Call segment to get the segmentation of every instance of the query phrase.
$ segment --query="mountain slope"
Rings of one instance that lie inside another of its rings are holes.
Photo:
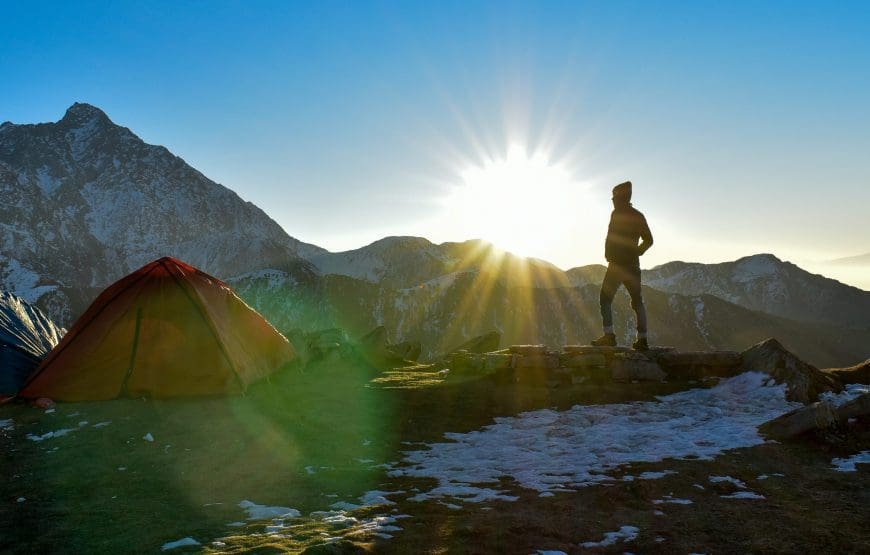
[[[101,288],[159,256],[175,256],[219,277],[228,277],[260,268],[276,266],[323,250],[289,237],[282,228],[252,203],[243,201],[233,191],[213,182],[163,147],[146,144],[128,129],[114,124],[102,111],[90,105],[75,103],[59,122],[30,125],[2,124],[0,130],[0,223],[0,286],[45,309],[57,322],[68,323],[83,307],[65,289]],[[296,264],[307,275],[315,272],[308,264]]]
[[[789,262],[784,262],[770,254],[761,254],[719,264],[671,262],[644,272],[643,280],[646,285],[663,291],[691,295],[710,294],[747,308],[796,320],[837,324],[870,330],[870,292],[846,285],[834,280],[810,273]]]
[[[436,278],[459,272],[487,272],[510,284],[543,287],[557,287],[571,285],[562,270],[547,262],[535,259],[526,259],[498,249],[489,243],[479,240],[434,244],[426,239],[417,237],[387,237],[355,250],[336,253],[326,252],[307,257],[323,274],[336,274],[395,287],[412,287]]]
[[[540,342],[555,348],[565,344],[585,343],[601,333],[597,285],[555,288],[509,287],[498,277],[484,273],[468,271],[451,273],[409,288],[393,288],[339,275],[327,275],[313,288],[301,288],[279,272],[263,272],[234,279],[230,283],[245,300],[263,314],[281,330],[296,328],[311,330],[337,326],[358,337],[380,325],[386,326],[391,341],[413,340],[422,343],[424,358],[431,358],[448,351],[470,338],[494,330],[502,333],[502,345]],[[644,293],[648,309],[651,341],[655,344],[673,346],[685,350],[708,349],[743,349],[768,337],[776,337],[801,357],[823,367],[850,363],[867,358],[868,332],[830,324],[799,322],[747,309],[710,295],[681,295],[645,288]],[[623,345],[633,338],[633,314],[626,294],[620,291],[614,304],[616,331]]]

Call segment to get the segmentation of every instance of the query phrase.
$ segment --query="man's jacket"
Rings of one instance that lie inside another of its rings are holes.
[[[639,257],[652,243],[652,236],[643,214],[630,205],[617,207],[612,213],[605,245],[605,258],[611,263],[631,267],[639,267]],[[638,245],[639,238],[644,240],[643,246]]]

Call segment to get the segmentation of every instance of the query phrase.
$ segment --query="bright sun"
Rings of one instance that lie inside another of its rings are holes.
[[[468,237],[482,238],[505,250],[524,256],[547,257],[548,245],[563,242],[588,207],[587,187],[575,180],[567,169],[551,162],[545,154],[539,152],[531,155],[522,146],[512,145],[503,158],[487,160],[483,165],[469,167],[460,173],[461,181],[454,189],[447,202],[454,223]]]

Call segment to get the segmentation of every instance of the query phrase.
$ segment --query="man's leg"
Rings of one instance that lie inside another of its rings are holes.
[[[605,274],[601,289],[599,300],[603,326],[605,335],[609,334],[613,334],[612,302],[621,280],[620,273],[617,267],[609,264]]]
[[[645,347],[647,336],[647,317],[644,303],[643,302],[641,284],[641,275],[640,268],[632,268],[626,274],[624,284],[630,296],[631,302],[631,306],[636,315],[638,345],[642,343]]]

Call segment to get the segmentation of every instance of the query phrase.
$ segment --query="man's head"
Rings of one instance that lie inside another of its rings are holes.
[[[629,180],[618,185],[613,188],[613,195],[612,200],[615,207],[626,206],[630,204],[632,193],[632,184]]]

